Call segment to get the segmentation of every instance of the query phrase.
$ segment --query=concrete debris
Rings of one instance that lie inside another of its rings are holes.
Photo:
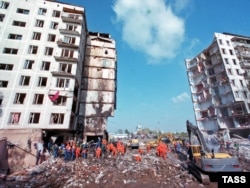
[[[182,168],[181,162],[176,159],[173,153],[170,153],[166,159],[160,158],[156,155],[156,151],[152,149],[149,153],[142,155],[140,162],[134,160],[133,156],[138,154],[138,150],[129,150],[123,155],[114,156],[110,154],[103,158],[97,158],[93,155],[90,154],[87,159],[80,158],[73,161],[66,162],[61,158],[56,158],[50,157],[40,165],[11,174],[0,179],[0,188],[19,187],[39,187],[43,188],[52,187],[64,188],[85,187],[89,187],[93,188],[98,187],[106,188],[125,187],[153,187],[183,187],[188,188],[197,187],[201,187],[201,184],[194,179],[188,172],[188,171]],[[217,187],[213,183],[211,187]]]

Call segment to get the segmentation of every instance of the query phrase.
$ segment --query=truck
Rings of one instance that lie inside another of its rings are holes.
[[[232,156],[227,153],[222,152],[218,152],[213,149],[210,149],[207,145],[203,135],[200,129],[196,126],[195,126],[187,120],[186,123],[187,130],[189,143],[188,144],[188,150],[187,152],[189,156],[189,159],[187,165],[189,173],[193,174],[195,178],[199,181],[204,184],[208,184],[211,182],[217,182],[218,180],[218,173],[225,172],[241,172],[243,171],[241,167],[240,163],[237,157]],[[192,143],[191,137],[194,136],[198,139],[198,144],[196,143]]]
[[[138,149],[139,147],[139,139],[137,138],[132,138],[132,140],[131,138],[127,144],[127,147],[131,149]]]

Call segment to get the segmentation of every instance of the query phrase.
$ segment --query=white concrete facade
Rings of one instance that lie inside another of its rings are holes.
[[[250,125],[250,110],[249,106],[250,102],[249,83],[247,70],[250,66],[250,37],[243,36],[227,33],[215,33],[213,42],[209,46],[208,48],[204,50],[195,57],[191,59],[186,59],[185,64],[186,64],[187,74],[190,86],[195,116],[197,125],[201,130],[216,131],[220,129],[228,130],[231,128],[236,128],[248,126]]]
[[[54,1],[38,0],[5,0],[0,2],[0,129],[24,129],[28,128],[43,129],[74,129],[74,123],[75,115],[78,105],[81,81],[83,69],[83,63],[85,51],[86,35],[87,32],[84,8]],[[53,95],[56,99],[53,103]]]

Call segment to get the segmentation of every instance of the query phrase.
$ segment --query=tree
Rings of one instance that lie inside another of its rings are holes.
[[[125,134],[129,135],[130,133],[126,128],[125,130]]]
[[[123,130],[122,129],[118,129],[117,133],[118,131],[118,134],[123,134]]]

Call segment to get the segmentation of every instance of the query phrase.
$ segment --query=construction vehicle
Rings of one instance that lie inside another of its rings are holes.
[[[188,120],[186,123],[189,140],[188,152],[189,158],[188,165],[187,165],[189,172],[189,173],[193,174],[195,178],[199,181],[204,184],[209,184],[209,182],[216,182],[218,177],[217,174],[220,172],[241,172],[242,170],[238,158],[232,156],[226,153],[221,152],[217,152],[213,149],[212,148],[210,152],[210,148],[207,145],[202,133],[198,127],[193,125]],[[191,137],[192,135],[196,136],[198,140],[199,144],[195,144],[191,142]]]
[[[169,138],[170,137],[168,137],[164,135],[159,135],[157,139],[150,140],[145,144],[149,144],[151,148],[154,148],[158,146],[160,142],[162,142],[166,144],[169,144],[171,142]]]
[[[132,139],[131,138],[127,144],[127,147],[131,149],[138,149],[139,147],[139,139],[135,138]]]

